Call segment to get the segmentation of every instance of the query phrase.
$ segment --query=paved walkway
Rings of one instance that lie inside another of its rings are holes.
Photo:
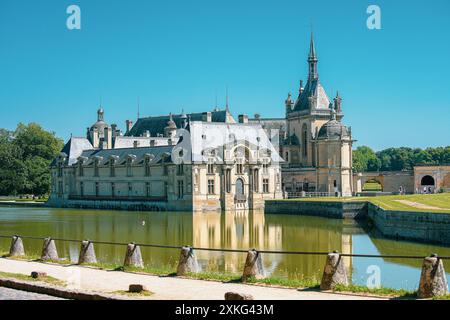
[[[100,270],[85,267],[71,266],[64,266],[6,259],[0,257],[0,271],[30,275],[32,271],[42,271],[53,277],[67,282],[70,288],[105,292],[109,293],[120,290],[127,290],[130,284],[142,284],[155,294],[149,298],[157,300],[223,300],[225,293],[230,291],[249,294],[253,295],[256,300],[336,300],[375,299],[366,297],[309,291],[303,291],[295,289],[273,288],[261,286],[198,280],[172,277],[162,277],[121,272]]]
[[[63,299],[62,299],[46,295],[33,293],[17,290],[6,288],[0,287],[0,301],[5,300],[65,300]]]

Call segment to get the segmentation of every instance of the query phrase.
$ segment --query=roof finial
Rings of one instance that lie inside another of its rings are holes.
[[[226,110],[228,113],[229,109],[229,101],[228,90],[228,86],[226,86]]]
[[[140,117],[140,98],[138,95],[137,102],[137,119],[141,118]]]

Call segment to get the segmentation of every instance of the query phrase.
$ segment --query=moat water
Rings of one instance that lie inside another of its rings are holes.
[[[186,245],[209,248],[246,249],[254,248],[262,250],[285,251],[311,251],[330,252],[337,250],[342,253],[427,256],[431,253],[450,256],[450,247],[421,244],[384,238],[366,226],[353,221],[279,214],[271,215],[255,212],[213,213],[145,212],[28,208],[0,207],[0,235],[12,235],[80,239],[126,243],[130,242],[181,246]],[[346,265],[351,269],[352,283],[366,285],[369,277],[379,270],[382,286],[394,288],[417,289],[422,260],[367,258],[345,258]],[[294,279],[299,278],[321,278],[325,257],[313,255],[263,254],[263,262],[267,273],[274,277]],[[245,253],[197,251],[198,260],[203,271],[214,271],[241,274],[246,258]],[[170,267],[175,270],[180,250],[141,247],[144,263],[153,267]],[[100,262],[122,264],[125,251],[124,246],[96,245],[97,258]],[[79,243],[57,242],[60,257],[64,257],[74,262],[78,259]],[[27,254],[39,254],[42,247],[42,241],[25,239],[24,243]],[[10,240],[0,238],[0,253],[9,251]],[[445,268],[450,271],[450,262],[445,262]]]

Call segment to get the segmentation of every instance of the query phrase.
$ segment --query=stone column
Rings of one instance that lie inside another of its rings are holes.
[[[194,273],[199,272],[199,268],[198,263],[195,256],[194,251],[192,247],[191,247],[186,246],[181,249],[180,258],[177,270],[177,274],[178,276],[182,276],[188,273]]]
[[[347,286],[348,284],[348,280],[345,267],[344,260],[338,252],[334,252],[327,255],[326,264],[324,270],[322,279],[320,287],[321,290],[332,290],[335,286],[339,284]]]
[[[16,257],[25,256],[25,253],[22,239],[21,237],[16,235],[17,236],[13,236],[12,238],[9,255],[11,257]]]
[[[49,237],[49,238],[44,239],[43,249],[42,252],[41,256],[41,260],[45,261],[49,261],[50,260],[55,261],[59,260],[59,259],[55,243],[55,241]]]
[[[142,258],[141,251],[139,246],[133,243],[127,244],[127,248],[124,263],[124,267],[130,267],[143,268],[144,266]]]
[[[83,241],[82,240],[81,246],[78,264],[89,263],[89,264],[93,264],[97,263],[96,255],[95,254],[94,245],[91,241],[87,240]]]
[[[243,281],[247,281],[249,278],[253,277],[257,279],[263,279],[265,276],[264,268],[262,262],[261,255],[259,252],[254,249],[253,249],[249,251],[248,252],[242,278]]]
[[[429,298],[439,296],[448,295],[448,286],[445,272],[442,260],[436,254],[432,254],[430,257],[426,257],[423,261],[423,263],[419,287],[418,294],[418,298]]]

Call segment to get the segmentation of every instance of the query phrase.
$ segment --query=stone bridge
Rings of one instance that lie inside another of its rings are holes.
[[[381,186],[383,192],[394,193],[399,193],[400,187],[407,193],[415,193],[414,180],[414,171],[383,171],[381,172],[372,172],[354,173],[354,188],[355,192],[362,192],[365,183],[369,181],[374,181],[378,182]]]

